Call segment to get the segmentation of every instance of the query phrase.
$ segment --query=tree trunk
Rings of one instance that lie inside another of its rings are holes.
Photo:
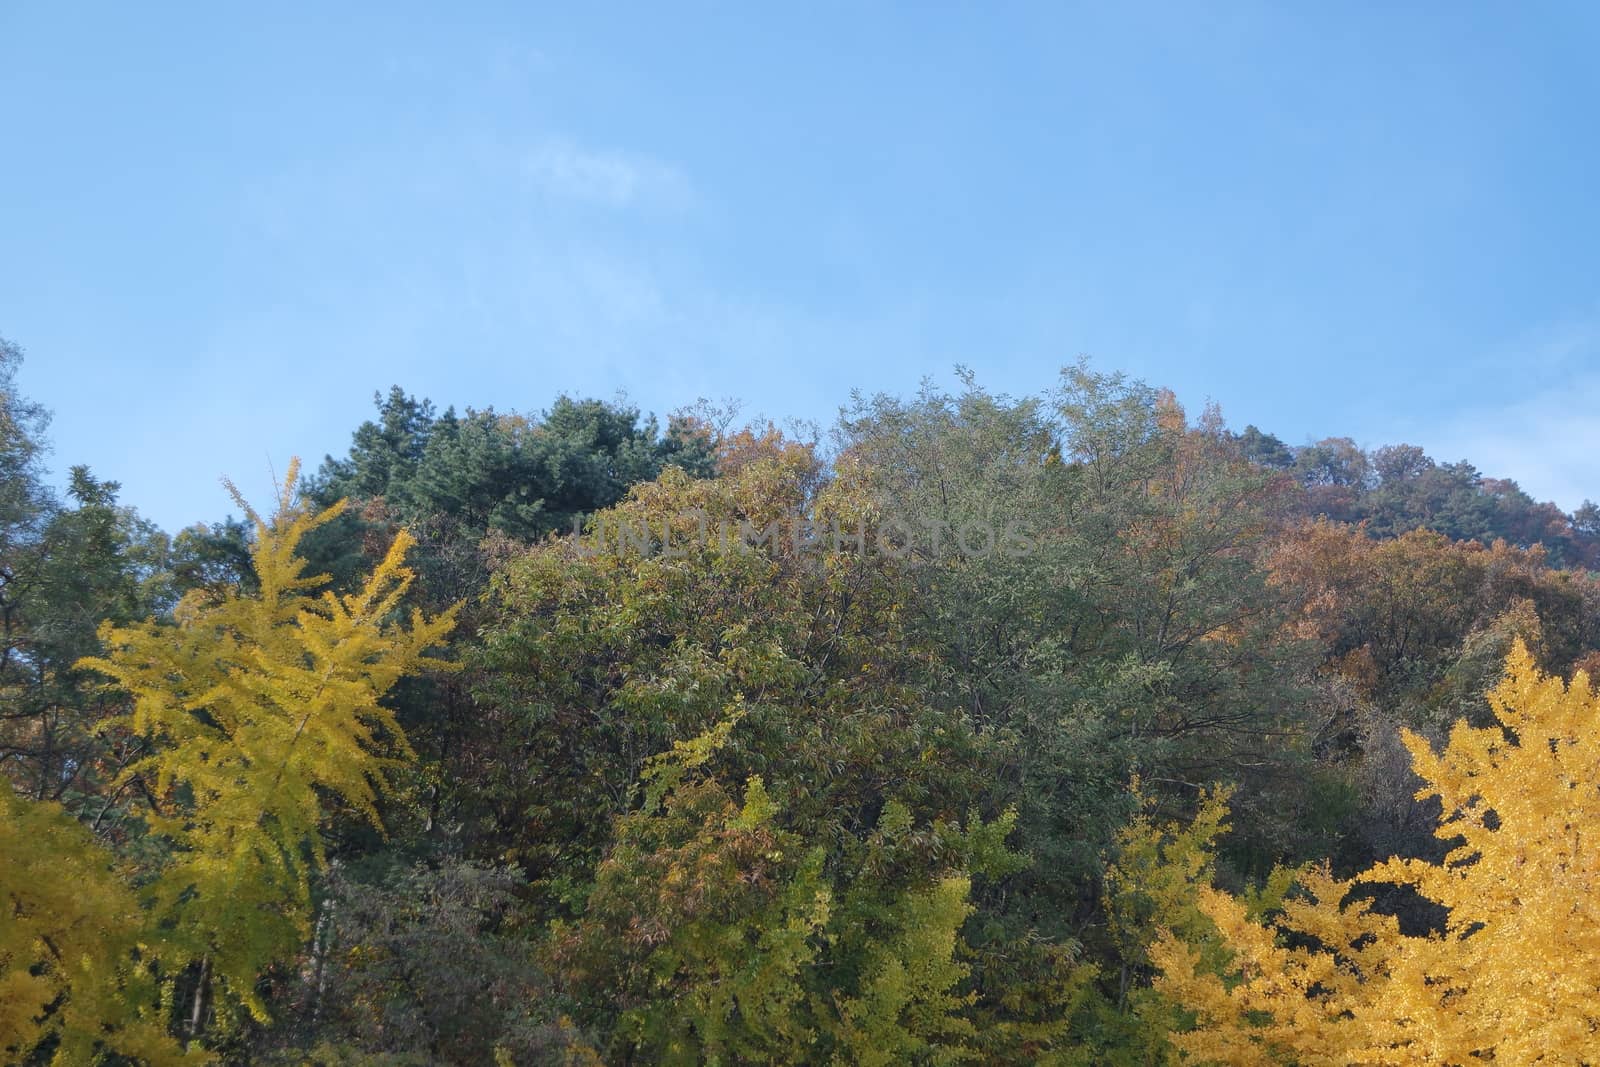
[[[198,1037],[204,1021],[206,994],[209,986],[210,966],[209,956],[202,959],[191,1004],[191,1012],[188,1024],[188,1035],[191,1040]]]

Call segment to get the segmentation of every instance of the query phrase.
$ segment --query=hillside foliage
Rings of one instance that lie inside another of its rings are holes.
[[[18,391],[19,349],[0,352],[0,1060],[22,1064],[795,1064],[1568,1063],[1600,1061],[1600,930],[1594,927],[1600,696],[1600,520],[1592,503],[1570,513],[1408,445],[1366,451],[1341,438],[1296,446],[1082,362],[1032,397],[996,396],[965,375],[955,390],[855,398],[828,435],[738,420],[706,403],[659,424],[624,404],[560,398],[543,412],[437,410],[399,388],[307,479],[292,465],[273,505],[166,533],[82,466],[56,491],[45,468],[47,415]]]

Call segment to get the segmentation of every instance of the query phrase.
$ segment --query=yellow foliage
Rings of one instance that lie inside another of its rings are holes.
[[[1393,859],[1345,882],[1323,870],[1301,877],[1306,896],[1286,903],[1283,915],[1269,926],[1251,920],[1240,901],[1206,888],[1199,900],[1235,960],[1226,978],[1205,970],[1198,949],[1165,930],[1151,954],[1163,974],[1156,987],[1197,1014],[1197,1029],[1173,1039],[1195,1061],[1234,1064],[1458,1064],[1483,1060],[1516,1064],[1600,1062],[1600,699],[1580,672],[1569,685],[1541,674],[1520,639],[1507,659],[1505,679],[1489,696],[1498,724],[1481,730],[1458,722],[1441,754],[1409,733],[1404,739],[1425,786],[1417,797],[1440,797],[1445,815],[1436,835],[1454,845],[1441,864]],[[1435,936],[1405,936],[1393,918],[1372,913],[1363,898],[1364,883],[1404,884],[1449,909],[1445,929]]]
[[[1203,794],[1198,812],[1188,826],[1156,823],[1141,795],[1141,811],[1116,835],[1117,858],[1108,865],[1105,876],[1105,904],[1112,933],[1125,960],[1144,963],[1144,947],[1153,925],[1177,931],[1188,940],[1196,940],[1194,933],[1209,929],[1195,905],[1195,882],[1210,882],[1214,874],[1214,842],[1227,828],[1227,802],[1232,790],[1216,789]]]
[[[966,1042],[974,1034],[971,1022],[961,1014],[976,999],[974,994],[959,995],[952,990],[969,974],[968,966],[956,960],[961,928],[975,909],[968,901],[971,883],[966,875],[949,875],[925,891],[907,894],[899,903],[904,924],[894,941],[873,945],[860,995],[842,1001],[832,1025],[839,1047],[832,1062],[877,1067],[900,1063],[952,1064],[977,1058]]]
[[[403,559],[413,540],[402,532],[363,587],[347,596],[321,591],[327,577],[308,574],[297,549],[305,535],[339,515],[343,503],[314,515],[295,500],[298,463],[289,469],[276,515],[265,521],[234,494],[256,527],[252,555],[259,591],[230,590],[216,598],[194,593],[178,607],[176,626],[153,621],[101,630],[106,655],[82,663],[111,677],[134,697],[133,710],[117,724],[152,740],[152,755],[127,769],[125,778],[141,777],[159,804],[150,828],[175,846],[173,855],[153,887],[157,913],[166,931],[168,968],[203,958],[231,992],[259,1019],[265,1014],[254,987],[263,969],[296,950],[308,935],[309,875],[325,862],[319,832],[325,795],[334,795],[376,825],[385,771],[412,754],[398,722],[379,700],[407,672],[448,665],[425,655],[453,626],[454,610],[431,620],[414,611],[408,625],[395,617],[413,576]]]
[[[0,777],[0,985],[0,1059],[18,1063],[48,1039],[58,1040],[52,1063],[70,1066],[92,1062],[101,1047],[153,1064],[188,1062],[160,1026],[157,993],[133,958],[143,914],[113,860],[94,837],[54,803],[31,801],[15,796],[6,780]]]

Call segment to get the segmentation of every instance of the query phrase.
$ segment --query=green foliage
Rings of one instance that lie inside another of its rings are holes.
[[[1115,854],[1104,876],[1106,915],[1123,965],[1117,997],[1137,1024],[1125,1025],[1117,1043],[1125,1049],[1139,1049],[1158,1062],[1178,1062],[1167,1042],[1168,1035],[1189,1025],[1183,1010],[1148,987],[1153,970],[1150,952],[1159,931],[1164,930],[1193,949],[1198,966],[1221,975],[1232,961],[1212,921],[1200,907],[1200,889],[1216,880],[1218,841],[1228,830],[1228,789],[1214,789],[1202,795],[1195,815],[1186,822],[1159,823],[1152,817],[1149,802],[1118,835]],[[1246,888],[1242,900],[1255,920],[1278,911],[1300,870],[1282,866],[1274,868],[1259,888]]]
[[[957,392],[858,399],[840,423],[836,453],[709,409],[659,428],[627,406],[561,399],[537,418],[484,409],[442,413],[394,389],[301,502],[292,470],[275,516],[194,526],[169,538],[116,501],[116,487],[77,467],[60,502],[42,480],[43,413],[15,395],[16,350],[0,349],[0,836],[0,1037],[8,1059],[104,1064],[215,1056],[231,1063],[1013,1063],[1174,1064],[1200,1009],[1227,1018],[1244,957],[1311,959],[1262,925],[1307,917],[1341,872],[1397,849],[1443,857],[1398,728],[1491,723],[1483,692],[1512,648],[1525,668],[1600,667],[1600,580],[1551,566],[1600,558],[1600,518],[1535,505],[1515,487],[1401,445],[1369,452],[1342,438],[1294,448],[1252,426],[1234,435],[1213,408],[1191,420],[1171,394],[1078,363],[1048,393],[1019,400],[987,393],[966,373]],[[1450,930],[1451,917],[1400,885],[1370,885],[1348,913],[1391,934]],[[1151,987],[1169,964],[1189,1001]],[[1272,1014],[1304,1008],[1263,986]]]
[[[495,411],[439,412],[396,388],[379,401],[378,418],[357,428],[345,459],[328,458],[307,492],[325,506],[348,496],[346,512],[308,535],[304,553],[343,590],[382,556],[401,527],[417,541],[410,557],[419,577],[406,601],[433,613],[464,603],[454,658],[472,660],[468,636],[495,621],[481,597],[496,566],[521,545],[572,529],[584,516],[619,502],[630,485],[656,477],[668,465],[709,474],[709,432],[684,419],[674,418],[664,434],[630,406],[560,398],[539,418]],[[504,753],[522,743],[520,710],[477,707],[471,694],[482,675],[471,671],[454,677],[426,673],[401,683],[392,696],[398,719],[423,759],[410,783],[419,802],[407,818],[426,833],[478,839],[486,828],[519,821],[517,803],[499,783],[471,780],[500,766]],[[484,854],[505,859],[504,848]]]
[[[493,1062],[497,1051],[513,1055],[516,1062],[541,1062],[570,1045],[571,1035],[554,1019],[541,1015],[549,1006],[550,988],[534,961],[517,894],[521,879],[514,870],[465,863],[358,871],[331,868],[314,937],[304,993],[286,1027],[309,1058],[340,1062],[333,1050],[340,1049],[358,1062],[396,1062],[408,1056],[429,1064],[481,1064]]]
[[[1584,507],[1568,516],[1552,503],[1536,503],[1514,481],[1483,476],[1470,462],[1438,463],[1416,445],[1388,445],[1367,453],[1348,438],[1332,438],[1291,451],[1291,470],[1304,489],[1296,508],[1309,517],[1364,524],[1370,535],[1388,539],[1419,530],[1431,530],[1456,541],[1475,541],[1487,546],[1500,539],[1523,548],[1542,545],[1559,565],[1600,568],[1600,531],[1593,528]],[[1240,440],[1253,461],[1278,470],[1284,466],[1281,442],[1276,449],[1250,426]]]
[[[77,813],[99,792],[121,757],[93,735],[95,726],[118,709],[75,664],[83,656],[97,650],[96,630],[101,619],[130,620],[165,606],[175,579],[164,570],[166,537],[116,502],[117,484],[97,480],[82,466],[71,469],[68,507],[46,486],[41,461],[47,415],[16,393],[14,377],[22,355],[0,339],[0,771],[27,797],[60,802]]]
[[[1051,941],[1030,930],[1019,936],[986,938],[981,930],[966,953],[973,969],[971,983],[977,996],[969,1012],[976,1032],[973,1045],[982,1063],[1028,1062],[1061,1067],[1106,1063],[1104,1052],[1116,1043],[1100,1039],[1093,1025],[1096,1009],[1115,1017],[1114,1008],[1105,1005],[1097,985],[1103,968],[1087,958],[1081,946],[1074,942]],[[997,926],[989,916],[979,913],[969,925]]]
[[[380,419],[358,427],[346,459],[326,459],[309,492],[325,505],[338,499],[383,500],[395,517],[409,524],[440,516],[479,536],[492,531],[524,541],[571,528],[575,519],[619,501],[629,485],[655,477],[669,463],[699,474],[709,473],[709,458],[702,439],[685,423],[674,420],[663,437],[653,419],[641,423],[638,410],[592,400],[576,401],[563,396],[539,419],[487,410],[437,415],[428,400],[418,401],[395,385],[386,398],[375,397]]]
[[[0,554],[9,554],[38,537],[38,525],[49,504],[49,495],[41,479],[41,455],[45,447],[44,434],[50,418],[42,407],[25,399],[17,392],[15,378],[22,361],[22,350],[14,344],[0,337]]]
[[[813,1062],[820,1058],[849,1063],[948,1062],[972,1058],[973,1023],[965,1016],[976,995],[957,989],[968,975],[961,930],[971,913],[968,873],[922,874],[928,855],[944,855],[959,871],[1015,872],[1020,860],[1003,846],[1015,817],[960,828],[940,823],[918,832],[905,805],[888,804],[874,833],[830,865],[827,850],[780,826],[782,811],[758,776],[748,779],[741,803],[703,769],[712,754],[728,745],[735,715],[652,763],[649,774],[662,793],[618,822],[613,846],[599,867],[581,919],[555,926],[550,950],[577,1002],[610,1010],[587,1017],[590,1026],[605,1034],[608,1058],[657,1062]],[[842,895],[824,876],[828,865],[841,869]]]
[[[975,1028],[961,1012],[974,1001],[973,994],[959,995],[953,989],[968,975],[968,968],[955,957],[961,928],[974,910],[968,901],[969,878],[949,875],[927,890],[903,894],[880,920],[887,928],[885,935],[866,943],[859,992],[842,1000],[833,1030],[835,1062],[874,1065],[909,1063],[947,1064],[977,1058],[970,1046]]]
[[[615,1021],[596,1015],[591,1022],[613,1033],[608,1043],[612,1057],[665,1063],[800,1062],[818,1036],[807,1015],[805,971],[816,963],[833,896],[822,878],[823,852],[773,824],[777,809],[759,776],[749,779],[740,804],[713,778],[691,774],[724,742],[735,719],[729,719],[653,764],[655,799],[618,821],[613,848],[600,865],[581,920],[555,928],[551,951],[579,1001],[617,1006]]]
[[[1317,650],[1285,633],[1293,600],[1269,583],[1265,561],[1277,531],[1274,515],[1285,487],[1246,459],[1213,411],[1192,427],[1171,396],[1082,365],[1064,371],[1060,388],[1047,400],[994,398],[971,383],[955,398],[928,389],[911,404],[881,397],[851,413],[842,476],[856,479],[888,509],[956,529],[968,524],[1019,531],[1012,551],[979,556],[947,551],[916,570],[916,636],[931,645],[936,663],[927,696],[959,711],[984,740],[1003,799],[1019,808],[1019,842],[1046,875],[1013,887],[1013,901],[1027,922],[1052,924],[1051,939],[1063,936],[1094,907],[1100,856],[1129,812],[1124,785],[1134,770],[1159,789],[1258,768],[1248,787],[1310,758],[1305,741]]]
[[[924,819],[969,808],[978,786],[976,771],[954,756],[972,740],[955,716],[928,707],[910,682],[920,657],[901,629],[906,580],[886,561],[824,546],[798,547],[785,535],[757,545],[723,541],[716,531],[747,525],[757,530],[807,515],[810,453],[779,448],[715,480],[695,480],[674,469],[636,489],[625,504],[598,515],[584,541],[541,545],[509,561],[495,580],[496,624],[487,629],[479,668],[488,679],[479,700],[508,729],[499,748],[518,753],[516,763],[485,783],[506,829],[491,829],[539,881],[557,872],[576,878],[599,857],[612,820],[630,809],[639,777],[655,754],[694,738],[740,709],[741,725],[719,756],[718,774],[736,782],[758,774],[812,839],[870,831],[888,795],[898,796]],[[646,552],[618,531],[671,530],[673,551]],[[568,892],[552,878],[551,893]]]

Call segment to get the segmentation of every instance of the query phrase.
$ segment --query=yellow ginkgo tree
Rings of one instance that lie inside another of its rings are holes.
[[[163,1027],[160,995],[144,963],[149,949],[138,944],[145,916],[122,868],[93,835],[55,803],[21,798],[0,776],[0,1063],[39,1062],[41,1050],[54,1049],[50,1062],[66,1066],[90,1063],[104,1051],[152,1065],[183,1062],[185,1056]]]
[[[115,724],[149,740],[150,755],[125,773],[141,780],[154,806],[147,819],[151,833],[170,844],[170,854],[150,884],[150,912],[165,970],[198,969],[191,1010],[197,1027],[211,985],[261,1020],[266,1015],[256,983],[267,969],[292,957],[308,939],[312,874],[326,862],[320,833],[328,798],[336,798],[377,825],[386,772],[412,754],[401,728],[381,699],[406,673],[447,665],[427,655],[454,626],[453,610],[430,620],[417,611],[402,619],[401,602],[414,577],[403,561],[412,541],[403,531],[362,587],[344,596],[323,590],[327,577],[309,574],[298,550],[305,535],[339,515],[342,504],[313,514],[296,497],[297,463],[287,473],[275,516],[265,520],[233,493],[255,528],[252,559],[259,590],[192,594],[176,608],[175,621],[102,628],[103,656],[83,661],[132,694],[131,712]]]
[[[1243,903],[1205,886],[1199,904],[1215,925],[1233,961],[1221,974],[1203,965],[1200,947],[1165,931],[1150,955],[1161,972],[1156,988],[1196,1013],[1196,1028],[1172,1038],[1191,1062],[1333,1064],[1600,1063],[1600,698],[1582,672],[1568,684],[1539,672],[1528,650],[1519,641],[1508,658],[1505,680],[1488,695],[1497,723],[1479,730],[1459,722],[1438,754],[1414,734],[1404,738],[1423,783],[1418,798],[1440,797],[1444,816],[1436,835],[1453,846],[1440,863],[1392,858],[1345,882],[1323,870],[1301,875],[1301,893],[1269,924],[1250,920]],[[1367,905],[1369,883],[1405,885],[1449,910],[1442,930],[1415,936]]]

